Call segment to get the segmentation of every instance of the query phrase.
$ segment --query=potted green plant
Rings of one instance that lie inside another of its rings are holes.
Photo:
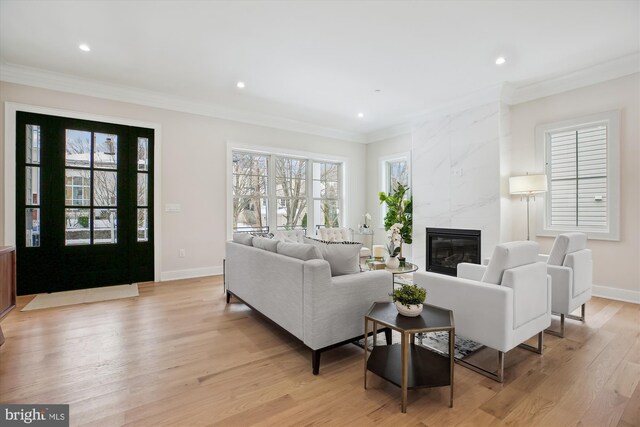
[[[384,192],[379,193],[380,204],[385,203],[387,207],[387,211],[384,220],[385,231],[390,231],[393,226],[401,223],[400,232],[401,237],[399,257],[402,258],[402,243],[412,244],[412,197],[409,191],[409,187],[398,182],[393,189],[393,192],[388,194]]]
[[[423,303],[426,297],[426,290],[423,288],[416,285],[403,284],[399,288],[395,289],[391,295],[399,314],[410,317],[415,317],[421,314],[423,307]]]

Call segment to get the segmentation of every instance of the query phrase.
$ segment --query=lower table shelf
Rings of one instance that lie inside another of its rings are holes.
[[[449,358],[436,353],[414,344],[410,344],[408,354],[408,389],[446,386],[450,385],[450,372],[451,366]],[[400,343],[395,345],[374,346],[367,361],[367,369],[401,388],[401,368],[402,364]]]

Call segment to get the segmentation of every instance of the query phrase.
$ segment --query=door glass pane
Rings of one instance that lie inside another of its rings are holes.
[[[34,125],[26,125],[26,163],[36,164],[40,164],[40,126]]]
[[[40,204],[40,168],[27,166],[25,176],[26,199],[25,203],[28,205],[36,205]]]
[[[65,169],[65,205],[70,206],[89,206],[90,202],[90,193],[91,189],[90,174],[90,170],[72,169]]]
[[[144,208],[139,208],[137,211],[137,242],[144,242],[148,241],[148,209]]]
[[[138,163],[137,161],[139,171],[148,171],[148,138],[143,138],[139,137],[138,140]]]
[[[147,192],[148,176],[146,173],[138,173],[137,186],[138,202],[138,206],[147,206],[148,200]]]
[[[96,170],[94,172],[94,195],[93,193],[94,201],[93,200],[94,206],[117,206],[117,172],[100,171]]]
[[[118,136],[116,135],[100,133],[94,133],[94,168],[117,169],[117,142]]]
[[[94,209],[94,244],[113,244],[117,243],[117,209]]]
[[[89,167],[91,162],[91,132],[67,129],[65,138],[66,153],[65,162],[66,166],[85,167]]]
[[[27,208],[25,221],[26,227],[26,247],[40,247],[40,208]]]
[[[67,208],[65,211],[65,245],[69,246],[72,245],[86,245],[90,244],[90,209]]]

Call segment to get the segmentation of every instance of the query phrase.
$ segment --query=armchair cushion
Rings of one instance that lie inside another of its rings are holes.
[[[557,236],[555,240],[549,255],[548,264],[553,265],[564,265],[564,262],[566,255],[580,250],[586,249],[587,237],[586,233],[576,232],[564,233]]]
[[[459,263],[457,266],[457,277],[471,280],[480,281],[485,273],[487,268],[486,265],[481,265],[469,263]]]
[[[482,278],[482,282],[491,283],[498,285],[502,283],[502,277],[505,270],[527,264],[535,263],[537,261],[538,249],[538,243],[530,241],[516,241],[497,245],[494,251],[492,257]]]

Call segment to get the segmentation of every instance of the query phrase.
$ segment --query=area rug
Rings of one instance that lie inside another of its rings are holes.
[[[26,311],[72,305],[89,303],[119,299],[135,297],[139,296],[138,287],[136,283],[131,285],[121,285],[59,292],[44,294],[39,294],[26,305],[21,311]]]
[[[435,352],[448,356],[449,352],[449,336],[448,332],[430,332],[432,333],[416,334],[415,343]],[[483,345],[463,337],[455,336],[455,350],[454,357],[457,359],[463,359],[484,347]],[[401,339],[399,332],[392,331],[392,344],[399,344]],[[379,343],[386,343],[384,333],[379,333],[377,339]],[[363,341],[362,339],[357,342],[358,346],[363,347]],[[369,347],[372,347],[372,337],[368,338]]]

